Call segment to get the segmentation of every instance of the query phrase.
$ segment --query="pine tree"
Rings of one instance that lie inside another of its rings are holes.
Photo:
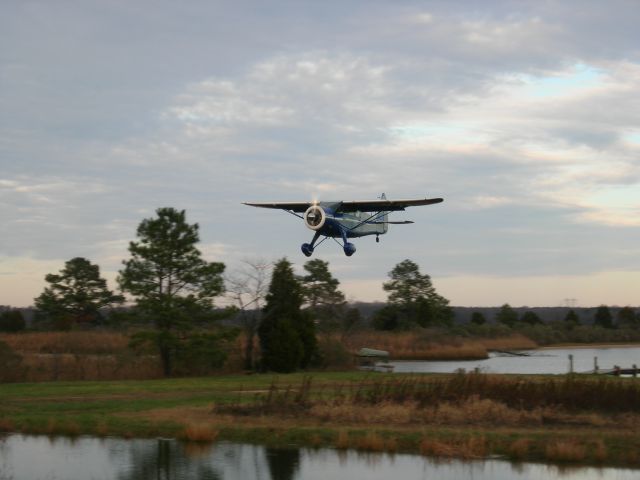
[[[161,208],[156,211],[157,217],[142,220],[137,230],[138,242],[130,242],[131,259],[124,262],[124,269],[120,271],[118,281],[122,290],[131,294],[136,298],[136,310],[139,315],[153,324],[156,330],[137,334],[138,343],[153,343],[159,351],[165,375],[171,375],[176,357],[190,345],[202,345],[202,341],[191,341],[188,334],[196,322],[212,319],[213,299],[224,291],[222,274],[225,268],[223,263],[204,261],[196,245],[199,241],[198,224],[187,224],[184,210],[178,211],[172,208]],[[214,347],[210,357],[220,359]],[[215,344],[216,338],[211,335],[210,341]]]
[[[319,259],[314,259],[305,263],[304,268],[307,274],[301,277],[303,297],[312,316],[319,321],[320,325],[327,325],[330,327],[336,327],[344,313],[345,299],[344,294],[338,289],[339,281],[332,276],[328,267],[328,263]]]
[[[610,329],[614,328],[612,315],[609,309],[606,305],[602,305],[597,308],[594,319],[594,324],[602,327]]]
[[[313,361],[317,354],[317,343],[315,335],[315,326],[311,319],[301,309],[303,302],[302,287],[294,274],[291,263],[284,258],[276,263],[274,267],[261,323],[258,331],[262,356],[262,369],[280,372],[291,372],[308,366]]]
[[[580,324],[580,320],[579,317],[576,312],[572,309],[570,309],[567,313],[565,317],[565,323],[570,329]]]
[[[420,273],[418,265],[412,261],[407,259],[396,265],[389,274],[390,280],[383,284],[383,289],[388,292],[388,306],[382,309],[379,313],[380,318],[374,319],[374,325],[384,325],[383,329],[394,329],[400,327],[410,327],[416,324],[424,327],[436,325],[451,325],[453,318],[453,313],[446,298],[438,294],[433,286],[429,275]]]
[[[512,328],[516,323],[518,319],[518,315],[516,311],[508,304],[504,304],[496,314],[496,321]]]
[[[115,294],[107,288],[106,280],[100,277],[99,267],[83,257],[76,257],[66,262],[64,268],[57,274],[47,274],[45,279],[49,286],[45,288],[42,294],[34,300],[40,315],[50,320],[60,328],[69,328],[74,324],[80,322],[95,322],[101,320],[100,309],[122,302],[124,297]]]
[[[629,306],[625,306],[619,310],[616,316],[617,318],[617,324],[621,326],[632,327],[636,326],[637,320],[637,316],[633,308]]]
[[[471,323],[478,325],[482,325],[486,323],[486,321],[485,317],[481,312],[475,311],[472,314],[471,319]]]
[[[522,322],[532,325],[541,324],[542,322],[538,315],[535,312],[531,311],[526,311],[522,316]]]
[[[21,311],[17,309],[12,309],[0,313],[0,332],[16,332],[21,331],[25,329],[26,323],[23,315]]]

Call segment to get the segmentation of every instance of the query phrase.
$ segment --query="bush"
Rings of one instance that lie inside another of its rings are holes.
[[[22,378],[24,371],[22,364],[22,357],[16,353],[4,342],[0,341],[0,365],[2,366],[0,369],[0,382],[13,382],[18,381]]]
[[[26,325],[24,318],[20,310],[9,310],[0,314],[0,331],[5,332],[16,332],[24,330]]]
[[[319,352],[321,359],[321,366],[325,368],[348,368],[353,366],[354,362],[353,356],[345,346],[344,343],[331,336],[322,336],[319,341]]]

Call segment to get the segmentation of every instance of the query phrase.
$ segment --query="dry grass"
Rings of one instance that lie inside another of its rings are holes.
[[[210,457],[213,449],[215,447],[213,443],[205,442],[207,443],[193,442],[186,441],[182,445],[182,447],[186,457],[192,459],[202,459]]]
[[[312,405],[309,411],[309,415],[322,421],[344,423],[354,423],[358,424],[362,423],[375,424],[408,424],[416,420],[417,414],[417,408],[415,404],[398,405],[389,403],[389,404],[370,406],[357,405],[352,403],[319,403]]]
[[[368,432],[363,435],[350,435],[345,431],[339,431],[334,444],[336,449],[355,449],[363,451],[376,452],[396,452],[398,449],[398,440],[394,437],[390,437],[386,438],[375,431]]]
[[[181,439],[192,442],[205,443],[211,443],[215,441],[218,436],[219,432],[210,425],[204,424],[193,424],[186,426],[180,436]]]
[[[386,450],[386,444],[385,439],[375,432],[369,432],[362,436],[356,437],[352,446],[359,450],[369,451],[376,452],[381,452]]]
[[[14,334],[0,334],[0,340],[23,359],[19,369],[14,369],[15,375],[8,380],[15,381],[38,382],[42,381],[151,379],[162,377],[161,365],[157,356],[136,356],[129,349],[129,336],[123,333],[104,331],[72,331],[68,332],[29,332]],[[510,349],[531,348],[535,346],[530,340],[518,335],[496,339],[469,339],[449,337],[440,332],[436,335],[427,330],[407,332],[381,332],[371,331],[355,332],[344,339],[335,334],[320,335],[321,345],[323,339],[333,345],[339,345],[343,356],[341,365],[348,368],[352,362],[349,352],[355,352],[364,346],[390,351],[393,357],[399,359],[437,359],[486,358],[490,348]],[[241,372],[244,367],[242,356],[245,337],[241,334],[234,342],[221,373]],[[256,355],[260,353],[256,342]]]
[[[508,451],[510,456],[515,459],[520,460],[527,458],[531,444],[531,440],[527,438],[519,438],[509,445]]]
[[[598,438],[595,442],[594,447],[593,458],[598,462],[604,462],[608,457],[608,451],[603,440]]]
[[[324,443],[322,439],[319,435],[315,434],[314,434],[310,437],[309,441],[309,445],[314,448],[318,448],[322,446]]]
[[[468,424],[475,425],[538,425],[542,423],[543,413],[543,409],[528,410],[520,408],[513,408],[509,407],[503,403],[489,399],[482,399],[475,396],[459,404],[447,403],[442,403],[432,410],[432,416],[434,423],[460,425]]]
[[[96,425],[94,434],[100,437],[104,437],[108,436],[110,432],[108,426],[103,420]]]
[[[389,351],[392,358],[397,359],[447,360],[452,359],[480,359],[488,357],[488,351],[496,349],[504,350],[532,349],[538,347],[535,342],[519,334],[506,337],[488,339],[480,338],[468,338],[444,336],[442,334],[435,336],[428,331],[393,332],[361,331],[349,335],[344,341],[345,345],[350,351],[355,352],[364,346],[377,349]]]
[[[0,334],[0,340],[9,345],[11,349],[19,353],[79,354],[110,354],[121,353],[128,349],[129,337],[122,333],[114,332],[72,331],[70,332],[30,332],[14,334]]]
[[[618,417],[605,417],[599,414],[571,414],[555,407],[542,407],[531,410],[511,407],[497,401],[474,397],[460,403],[443,402],[427,407],[421,407],[415,402],[396,404],[389,402],[376,405],[364,405],[348,401],[336,402],[313,402],[307,413],[308,417],[329,423],[371,424],[382,425],[411,425],[415,424],[430,425],[451,425],[462,426],[466,425],[483,426],[511,426],[515,427],[549,425],[576,425],[596,427],[608,426],[613,427],[621,423]],[[625,421],[627,426],[638,425],[640,418],[627,415]]]
[[[410,376],[386,377],[373,382],[367,381],[346,386],[337,385],[332,388],[314,389],[309,376],[298,386],[272,384],[267,392],[257,394],[252,402],[241,401],[217,406],[217,413],[256,418],[265,415],[281,418],[292,418],[336,424],[409,426],[413,425],[494,427],[499,426],[522,427],[538,427],[544,425],[560,425],[600,428],[604,427],[633,429],[640,426],[639,403],[640,385],[616,379],[564,378],[517,378],[478,374],[459,374],[439,377]]]
[[[157,356],[138,356],[128,349],[129,337],[123,333],[87,331],[74,331],[70,332],[31,332],[15,334],[0,334],[0,341],[4,342],[15,352],[21,356],[20,375],[14,381],[27,382],[93,380],[116,380],[161,378],[163,376],[160,362]]]
[[[340,432],[339,430],[335,443],[335,447],[338,449],[346,449],[350,448],[351,443],[350,441],[349,434],[345,431],[341,430]]]
[[[640,386],[637,382],[611,378],[594,378],[573,376],[533,378],[490,375],[472,373],[436,377],[406,376],[388,377],[372,384],[362,385],[355,389],[352,396],[354,402],[363,404],[378,405],[387,402],[403,404],[407,402],[415,402],[424,407],[448,403],[460,404],[476,398],[492,400],[510,407],[531,410],[538,408],[558,407],[572,413],[581,412],[603,412],[610,414],[632,412],[636,413],[640,411]]]
[[[422,455],[428,456],[458,458],[470,459],[486,457],[488,449],[486,440],[484,436],[467,436],[469,437],[446,439],[436,439],[425,437],[420,441],[419,450]]]
[[[12,420],[3,418],[0,418],[0,432],[10,432],[15,430],[15,424]]]
[[[24,372],[20,381],[35,382],[50,381],[104,380],[150,379],[163,377],[163,375],[158,356],[138,356],[130,354],[108,355],[72,354],[32,354],[23,354],[22,365]]]
[[[551,443],[545,448],[545,453],[547,460],[562,462],[577,462],[584,461],[587,455],[586,447],[578,441],[573,439],[568,440],[559,440]]]
[[[75,437],[79,436],[82,432],[82,428],[77,422],[73,420],[69,420],[61,421],[54,419],[49,419],[46,425],[41,429],[39,429],[37,433],[41,433],[52,436],[62,435],[64,436]]]

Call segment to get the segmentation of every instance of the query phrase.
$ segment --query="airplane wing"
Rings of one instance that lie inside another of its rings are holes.
[[[413,199],[393,200],[385,199],[365,201],[347,201],[341,202],[340,211],[347,212],[360,211],[367,212],[390,211],[400,211],[405,210],[406,207],[428,205],[444,202],[442,198],[432,198],[430,199]]]
[[[243,202],[243,204],[251,206],[265,208],[280,209],[303,213],[314,203],[312,202],[261,202],[257,203]]]
[[[435,204],[443,202],[443,198],[433,198],[429,199],[414,199],[392,200],[385,199],[362,201],[353,201],[329,202],[336,207],[336,211],[343,212],[353,212],[358,211],[367,212],[390,211],[401,211],[410,206],[418,206]],[[288,210],[302,213],[315,203],[323,204],[325,202],[261,202],[257,203],[243,202],[246,205],[257,207]]]

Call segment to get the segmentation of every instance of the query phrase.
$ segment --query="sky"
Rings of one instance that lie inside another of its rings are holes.
[[[324,242],[313,255],[326,261],[350,301],[385,300],[382,285],[393,266],[408,257],[430,276],[438,292],[459,306],[639,305],[640,295],[640,5],[637,1],[323,1],[237,1],[3,0],[0,27],[0,305],[29,306],[45,287],[44,275],[60,271],[68,259],[82,256],[99,265],[111,288],[141,220],[153,217],[158,207],[185,209],[188,222],[200,224],[201,251],[208,261],[223,261],[231,274],[246,260],[289,258],[299,273],[306,259],[299,249],[314,233],[287,212],[250,208],[241,202],[374,199],[384,192],[389,199],[443,197],[441,204],[393,213],[391,220],[414,220],[416,224],[393,226],[378,244],[372,236],[355,240],[357,253],[348,259],[333,241]]]

